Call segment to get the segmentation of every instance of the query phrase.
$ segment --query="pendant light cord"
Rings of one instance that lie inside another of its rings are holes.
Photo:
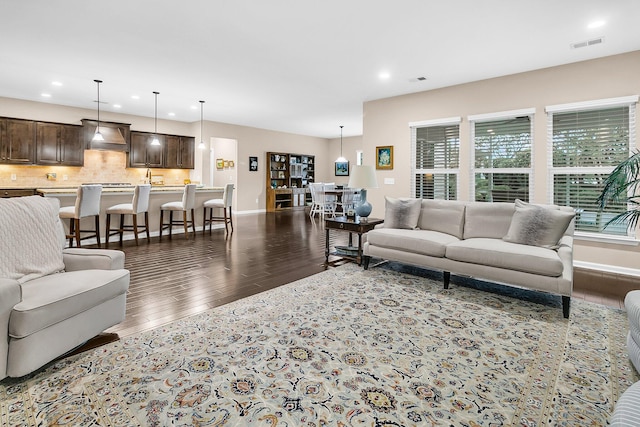
[[[155,99],[155,115],[154,124],[156,137],[157,139],[157,97],[159,93],[160,92],[154,91]]]

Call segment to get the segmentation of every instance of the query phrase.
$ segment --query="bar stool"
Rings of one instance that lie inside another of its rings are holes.
[[[215,221],[224,221],[225,229],[227,233],[229,232],[227,224],[230,224],[232,233],[233,232],[232,211],[232,204],[234,185],[233,183],[228,183],[225,187],[222,199],[211,199],[204,202],[203,230],[203,234],[205,233],[206,225],[209,224],[209,234],[211,234],[212,223]],[[213,209],[217,208],[223,210],[223,216],[213,217]],[[207,216],[207,209],[210,209],[208,218]]]
[[[145,184],[143,185],[136,185],[133,196],[132,203],[119,204],[107,208],[106,213],[106,244],[108,248],[110,236],[119,235],[119,241],[122,246],[124,231],[133,231],[136,244],[139,245],[138,237],[138,233],[142,231],[146,232],[147,242],[150,243],[149,225],[148,220],[149,200],[151,184]],[[119,228],[112,230],[110,227],[111,215],[120,215]],[[138,225],[137,220],[137,215],[144,212],[144,227]],[[125,225],[125,215],[132,215],[132,225]]]
[[[160,228],[159,237],[161,240],[163,230],[167,228],[169,229],[169,236],[172,237],[172,227],[181,223],[183,224],[186,238],[189,239],[188,225],[191,224],[195,237],[195,227],[194,223],[195,213],[194,209],[196,184],[186,184],[184,190],[182,200],[178,202],[169,202],[160,206]],[[182,221],[173,221],[173,211],[182,211]],[[169,221],[166,225],[163,221],[163,214],[165,210],[169,212]],[[188,220],[188,214],[189,210],[191,214],[191,221]]]
[[[82,185],[78,187],[76,200],[74,206],[60,207],[58,216],[62,219],[69,219],[69,232],[66,236],[69,240],[69,247],[73,247],[73,243],[74,237],[78,248],[81,247],[81,241],[88,238],[95,237],[97,242],[98,247],[101,247],[100,236],[100,226],[99,221],[100,205],[102,189],[102,185]],[[80,223],[80,219],[92,216],[95,218],[95,230],[81,230]],[[91,234],[81,238],[81,233],[93,233]]]

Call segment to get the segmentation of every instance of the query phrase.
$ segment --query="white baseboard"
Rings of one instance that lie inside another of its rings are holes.
[[[616,266],[610,265],[587,262],[581,261],[574,261],[574,267],[585,269],[617,274],[636,277],[640,277],[640,269],[636,269]]]

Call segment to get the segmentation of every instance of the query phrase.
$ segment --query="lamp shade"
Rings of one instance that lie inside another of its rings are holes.
[[[378,188],[377,177],[376,179],[375,169],[370,165],[357,165],[352,168],[350,177],[348,187],[355,188]]]

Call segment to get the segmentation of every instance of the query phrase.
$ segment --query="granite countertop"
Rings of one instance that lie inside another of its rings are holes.
[[[40,194],[50,195],[61,194],[75,194],[77,190],[77,187],[50,187],[48,188],[36,188],[36,192]],[[152,186],[151,193],[174,192],[184,192],[184,186]],[[133,193],[134,186],[119,186],[117,187],[103,187],[102,193]],[[224,191],[224,187],[208,187],[203,186],[195,188],[197,192],[202,191]]]

